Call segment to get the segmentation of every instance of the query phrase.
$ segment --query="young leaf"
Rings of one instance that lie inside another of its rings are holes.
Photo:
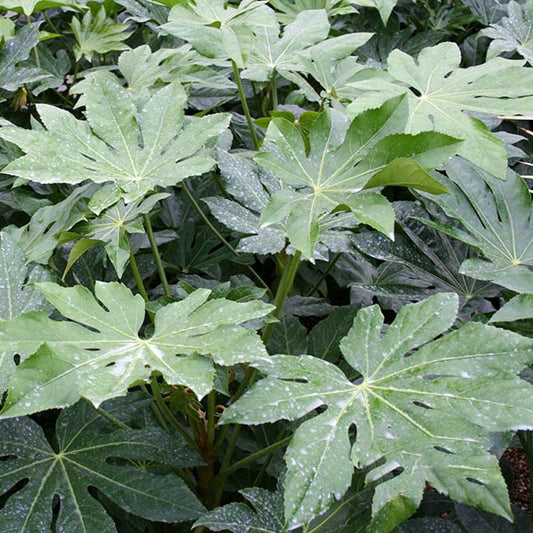
[[[29,271],[25,263],[26,259],[22,250],[12,238],[6,232],[0,232],[0,321],[10,320],[26,312],[46,309],[47,305],[42,294],[31,286],[26,285],[26,281],[33,282],[49,280],[50,275],[40,266]],[[0,395],[5,392],[9,379],[15,368],[14,353],[2,349],[0,351]]]
[[[190,43],[201,54],[207,57],[217,59],[232,59],[241,68],[255,39],[253,32],[254,28],[275,27],[276,22],[273,10],[267,6],[265,1],[244,0],[236,7],[222,0],[194,0],[185,3],[180,2],[173,7],[169,16],[169,22],[161,27],[161,29]]]
[[[456,151],[456,139],[440,134],[430,132],[413,135],[397,134],[402,118],[402,97],[388,101],[380,109],[367,111],[349,123],[346,117],[336,110],[325,112],[314,122],[309,132],[309,154],[300,132],[294,124],[284,119],[275,118],[270,123],[262,149],[255,157],[258,162],[271,169],[285,187],[273,195],[270,204],[262,214],[261,222],[266,225],[280,221],[280,205],[285,205],[284,211],[287,215],[287,233],[292,245],[303,252],[305,257],[312,258],[318,235],[318,220],[324,215],[342,206],[351,210],[357,219],[376,228],[391,237],[393,233],[394,212],[386,199],[375,192],[362,191],[363,188],[397,184],[399,177],[405,180],[400,184],[422,189],[429,188],[437,194],[446,190],[439,182],[429,176],[424,168],[434,168]],[[291,200],[286,201],[289,187]]]
[[[97,488],[121,508],[147,519],[165,522],[181,522],[197,518],[205,509],[182,480],[174,474],[157,475],[135,465],[135,462],[156,462],[178,468],[203,464],[201,458],[189,450],[179,436],[169,434],[158,428],[110,430],[110,424],[85,403],[81,402],[74,407],[64,410],[57,420],[54,438],[55,449],[48,441],[42,428],[29,418],[0,421],[0,454],[3,459],[0,464],[0,492],[7,500],[0,513],[1,526],[7,531],[24,533],[62,531],[73,533],[113,533],[117,531],[113,521],[88,487]]]
[[[181,86],[175,82],[157,91],[146,103],[139,114],[132,96],[121,85],[118,79],[108,72],[100,70],[92,74],[77,86],[77,91],[82,93],[79,105],[85,105],[87,121],[78,120],[67,111],[46,104],[36,105],[46,129],[25,130],[21,128],[7,127],[0,129],[0,137],[20,146],[26,155],[9,164],[3,172],[42,183],[65,183],[78,184],[88,179],[96,183],[113,182],[125,192],[125,198],[131,201],[140,198],[154,187],[175,185],[187,177],[201,174],[211,169],[215,162],[212,157],[201,151],[208,141],[219,136],[227,127],[230,119],[227,114],[215,114],[192,120],[184,126],[184,108],[187,98]]]
[[[84,287],[63,288],[52,283],[40,283],[38,287],[62,315],[72,321],[53,321],[40,312],[26,314],[10,321],[0,322],[0,338],[5,349],[16,351],[26,360],[18,366],[11,382],[9,395],[4,405],[3,416],[15,416],[72,404],[81,396],[87,398],[96,405],[108,399],[125,394],[132,383],[149,378],[153,371],[161,372],[167,383],[189,386],[200,398],[212,389],[214,363],[225,366],[268,358],[265,348],[254,331],[246,329],[238,324],[265,316],[274,308],[260,301],[240,303],[217,299],[208,301],[210,290],[200,289],[181,301],[170,304],[156,312],[154,335],[149,338],[138,337],[145,315],[144,301],[140,295],[134,296],[126,286],[115,283],[97,282],[95,288],[96,298]]]
[[[508,16],[501,19],[498,23],[494,24],[487,28],[481,30],[480,34],[493,39],[486,54],[488,59],[499,55],[504,52],[511,52],[515,50],[531,64],[533,64],[533,44],[531,40],[531,34],[533,30],[533,0],[528,0],[524,5],[520,5],[517,1],[512,0],[507,4]]]
[[[274,356],[271,365],[257,365],[267,376],[225,412],[222,421],[255,424],[284,419],[295,420],[324,405],[328,408],[303,422],[297,430],[286,454],[285,519],[290,528],[306,523],[329,506],[335,496],[338,500],[349,487],[354,466],[370,468],[367,480],[379,480],[388,473],[396,472],[377,486],[373,502],[373,531],[387,532],[414,513],[420,502],[426,481],[438,490],[458,501],[478,506],[506,517],[511,517],[505,483],[500,472],[497,459],[489,453],[492,432],[531,427],[533,423],[533,404],[530,385],[516,375],[533,360],[533,341],[512,333],[473,322],[434,341],[454,323],[457,315],[457,298],[455,294],[443,293],[404,307],[383,335],[384,318],[376,305],[358,312],[352,328],[341,343],[341,349],[354,377],[349,380],[338,367],[314,357]],[[355,424],[357,431],[354,444],[350,442],[350,427]]]
[[[150,196],[143,200],[139,200],[126,204],[121,200],[115,205],[107,210],[100,216],[90,221],[79,228],[85,238],[96,242],[100,241],[105,242],[105,248],[108,256],[116,270],[118,277],[121,278],[130,254],[130,248],[127,235],[134,233],[145,233],[141,219],[142,215],[149,213],[156,203],[169,195],[165,193],[158,193]],[[72,266],[70,258],[64,273]]]
[[[398,50],[393,51],[388,58],[388,71],[391,80],[376,78],[370,85],[363,79],[360,92],[370,93],[374,101],[381,95],[383,99],[396,95],[399,85],[407,94],[409,107],[406,133],[416,134],[423,131],[434,130],[465,140],[457,152],[495,176],[503,174],[507,167],[507,157],[504,144],[491,134],[482,122],[470,116],[467,112],[479,112],[489,114],[533,114],[533,70],[522,68],[522,62],[494,58],[481,65],[460,69],[461,55],[459,47],[455,43],[447,42],[424,49],[418,56],[417,60]],[[353,115],[363,110],[359,99],[348,105],[348,112]]]
[[[92,60],[94,54],[103,54],[111,51],[124,50],[130,48],[123,42],[127,39],[134,33],[131,31],[127,31],[128,25],[119,23],[110,22],[107,16],[105,7],[102,5],[94,17],[90,10],[84,15],[81,21],[74,17],[72,20],[71,27],[77,43],[73,48],[75,58],[78,62],[83,56],[88,62]]]
[[[491,174],[460,158],[451,160],[446,168],[449,179],[442,179],[453,193],[445,197],[431,197],[447,214],[460,222],[464,228],[430,221],[424,222],[480,250],[486,258],[471,258],[463,262],[460,272],[476,279],[488,280],[518,292],[533,293],[533,210],[530,193],[524,179],[509,169],[506,181],[493,178]]]

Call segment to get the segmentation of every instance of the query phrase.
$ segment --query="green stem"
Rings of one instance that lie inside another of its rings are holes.
[[[275,309],[271,314],[276,318],[279,316],[286,299],[293,285],[295,277],[299,267],[302,253],[299,250],[294,255],[289,257],[283,271],[274,301]],[[275,324],[273,323],[267,323],[263,331],[262,339],[265,344],[270,335]]]
[[[206,445],[208,449],[212,449],[215,441],[215,419],[216,397],[216,391],[213,390],[208,394],[207,399],[207,432]]]
[[[153,377],[151,379],[151,386],[154,399],[157,406],[161,414],[169,424],[181,434],[185,439],[195,450],[199,451],[197,444],[191,436],[175,417],[166,404],[162,396],[157,378]]]
[[[132,246],[130,241],[127,235],[126,236],[129,248],[130,267],[132,271],[139,292],[145,301],[148,302],[149,298],[139,271],[137,263],[134,255]]]
[[[214,507],[217,507],[220,503],[224,487],[227,474],[220,475],[221,472],[228,470],[232,455],[237,441],[241,426],[238,423],[234,428],[230,438],[228,442],[228,445],[221,464],[220,470],[215,482],[214,500]]]
[[[94,406],[90,401],[85,398],[82,399],[94,410],[103,417],[119,428],[124,429],[131,429],[130,427],[121,421],[116,418],[108,412],[103,409]]]
[[[222,235],[211,222],[203,211],[191,192],[188,187],[187,183],[183,181],[183,189],[186,195],[199,215],[209,228],[217,237],[231,252],[233,254],[238,257],[240,254]],[[269,287],[254,269],[250,265],[246,265],[246,267],[249,272],[261,286],[267,290],[267,293],[271,298],[272,294]]]
[[[280,440],[281,441],[276,442],[257,452],[252,454],[228,467],[220,470],[219,475],[222,476],[227,476],[238,470],[243,467],[247,464],[251,463],[262,457],[270,455],[277,449],[283,446],[288,443],[292,439],[292,435]]]
[[[162,261],[153,231],[150,218],[148,214],[144,214],[143,217],[144,226],[151,246],[152,251],[156,264],[159,275],[163,288],[165,296],[171,297],[171,292],[166,275]]]
[[[233,59],[232,62],[233,71],[235,78],[241,103],[251,135],[255,151],[259,149],[259,143],[250,112],[244,91],[242,81],[237,65]]]
[[[313,286],[307,293],[306,296],[311,296],[318,288],[322,282],[327,276],[338,260],[341,256],[340,252],[335,255],[333,259],[329,262],[327,267],[317,281]]]
[[[272,106],[272,110],[275,111],[278,109],[278,94],[276,80],[276,71],[274,70],[271,77],[271,86]]]

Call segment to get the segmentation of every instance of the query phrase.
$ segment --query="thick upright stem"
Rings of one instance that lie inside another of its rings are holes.
[[[250,132],[255,150],[259,150],[259,143],[250,112],[244,91],[244,90],[238,67],[234,60],[232,60],[233,71],[243,109]]]
[[[276,294],[274,301],[275,309],[272,313],[273,316],[277,318],[280,314],[286,299],[293,285],[295,277],[299,267],[302,253],[297,250],[294,256],[290,256],[284,268]],[[273,323],[268,323],[263,330],[262,338],[263,342],[267,341],[275,324]]]
[[[130,266],[139,292],[145,301],[148,302],[149,298],[139,271],[137,263],[132,248],[131,243],[128,238]]]
[[[170,289],[164,268],[162,261],[155,238],[149,215],[145,214],[143,217],[144,226],[151,246],[152,251],[156,264],[159,275],[163,288],[165,296],[170,297],[171,293]]]

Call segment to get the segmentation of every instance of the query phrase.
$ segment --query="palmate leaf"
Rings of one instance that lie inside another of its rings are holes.
[[[413,134],[429,130],[434,130],[465,140],[457,152],[495,176],[503,175],[507,168],[507,156],[503,142],[493,136],[482,122],[471,117],[468,112],[505,115],[522,114],[533,114],[533,70],[522,67],[522,61],[512,61],[500,58],[494,58],[481,65],[460,69],[461,53],[457,44],[446,42],[422,50],[416,60],[400,50],[393,51],[388,58],[389,81],[382,74],[370,83],[364,79],[359,85],[360,93],[370,96],[370,100],[356,98],[347,108],[352,117],[370,105],[375,106],[381,95],[383,99],[396,95],[399,87],[407,93],[409,108],[406,132]],[[355,82],[354,91],[359,86]]]
[[[328,17],[333,17],[341,15],[357,13],[350,0],[272,0],[268,3],[279,12],[275,14],[277,18],[281,23],[288,23],[294,20],[300,12],[308,10],[326,10]]]
[[[125,267],[130,255],[130,250],[128,234],[137,233],[145,233],[141,218],[143,214],[149,213],[156,203],[169,195],[165,193],[158,193],[150,196],[143,200],[139,200],[126,204],[121,200],[98,217],[77,228],[84,236],[84,240],[89,239],[95,243],[104,242],[107,255],[115,268],[118,278],[122,277]],[[64,273],[72,266],[70,258]],[[81,256],[77,254],[76,259]]]
[[[160,372],[168,383],[187,385],[201,398],[213,388],[214,363],[227,366],[247,361],[269,359],[266,350],[255,332],[238,325],[265,316],[274,308],[258,300],[240,303],[219,299],[208,300],[211,291],[201,288],[183,300],[167,305],[156,313],[154,334],[149,338],[138,337],[145,315],[145,306],[141,295],[134,296],[126,286],[116,283],[97,282],[95,288],[96,299],[85,287],[64,288],[52,283],[39,283],[38,287],[61,314],[73,322],[51,320],[41,312],[28,313],[10,321],[0,322],[0,340],[5,349],[18,352],[24,360],[17,368],[10,383],[10,391],[2,412],[3,416],[15,416],[73,404],[81,395],[97,405],[108,399],[126,394],[128,386],[139,380],[147,380],[154,370]]]
[[[522,6],[517,1],[512,1],[507,4],[508,16],[503,18],[497,24],[491,24],[491,26],[482,30],[480,34],[492,39],[487,52],[487,58],[495,57],[504,52],[511,52],[515,50],[531,64],[533,64],[533,1],[529,0]]]
[[[367,7],[373,7],[377,9],[384,24],[386,24],[391,13],[394,8],[398,2],[398,0],[353,0],[356,5]]]
[[[114,75],[100,70],[89,76],[74,89],[82,94],[78,105],[85,105],[87,121],[77,120],[71,113],[46,104],[36,106],[46,129],[27,130],[13,127],[0,128],[0,137],[18,145],[26,155],[12,162],[3,171],[7,173],[42,183],[63,183],[78,184],[88,179],[96,183],[113,182],[124,191],[124,198],[130,201],[137,199],[154,188],[175,185],[187,177],[201,174],[211,169],[216,161],[202,150],[210,139],[216,139],[228,126],[230,118],[227,114],[214,114],[198,119],[193,119],[184,124],[185,93],[178,83],[169,84],[155,93],[138,112],[133,98]]]
[[[133,31],[128,31],[128,25],[109,21],[107,16],[105,7],[101,6],[94,17],[91,11],[87,11],[81,21],[77,18],[72,19],[71,27],[77,43],[73,48],[75,58],[77,62],[83,57],[88,61],[92,60],[94,54],[103,54],[111,51],[124,50],[130,48],[123,42],[133,34]]]
[[[26,265],[26,259],[22,250],[14,240],[6,232],[0,232],[0,321],[12,319],[26,312],[45,309],[47,305],[43,295],[33,287],[25,284],[33,282],[45,281],[50,278],[48,272],[41,267],[37,267],[30,270]],[[0,395],[5,392],[9,379],[15,368],[14,353],[6,351],[2,348],[0,352]]]
[[[467,277],[459,272],[462,263],[470,258],[478,256],[477,252],[467,245],[454,240],[450,240],[447,235],[427,226],[422,220],[432,220],[424,209],[413,202],[394,202],[396,221],[401,229],[393,242],[376,232],[366,232],[354,236],[353,241],[358,250],[375,259],[401,264],[411,272],[410,287],[406,284],[405,288],[412,290],[411,294],[403,295],[415,302],[437,292],[454,291],[459,295],[460,318],[468,318],[474,312],[484,311],[492,307],[486,299],[498,295],[500,288],[490,283]],[[403,305],[393,292],[390,297],[394,305]],[[423,285],[425,290],[415,290],[416,285]]]
[[[509,169],[506,181],[496,179],[476,166],[460,158],[454,158],[445,168],[449,178],[443,180],[452,193],[446,197],[429,197],[434,201],[451,217],[459,221],[464,229],[430,220],[424,222],[480,250],[485,258],[471,258],[462,263],[460,272],[473,278],[491,281],[517,292],[526,293],[533,293],[533,210],[530,193],[524,179]]]
[[[371,33],[358,33],[327,39],[330,29],[327,13],[322,9],[301,11],[294,20],[285,26],[283,30],[283,35],[279,37],[280,29],[279,25],[260,28],[253,30],[257,37],[246,61],[242,77],[257,81],[267,81],[277,72],[291,80],[293,73],[306,71],[306,64],[303,58],[313,57],[317,54],[324,55],[345,57],[362,45],[371,37]]]
[[[365,112],[349,123],[344,115],[334,110],[322,113],[309,130],[309,154],[300,132],[294,124],[284,119],[274,118],[269,125],[261,152],[255,156],[256,161],[270,169],[281,181],[283,188],[273,195],[261,218],[263,225],[273,224],[287,217],[287,233],[292,245],[301,251],[305,257],[312,258],[318,235],[320,217],[338,208],[350,209],[359,221],[370,225],[392,238],[394,213],[388,201],[378,193],[362,189],[390,185],[401,185],[432,191],[437,194],[447,191],[438,181],[430,177],[425,169],[435,168],[456,151],[458,141],[448,136],[432,132],[422,133],[414,136],[396,133],[403,128],[402,97],[391,100],[378,109]]]
[[[384,319],[377,305],[359,311],[352,328],[341,343],[341,349],[348,364],[353,368],[349,380],[338,367],[314,357],[274,356],[271,365],[256,365],[267,376],[225,412],[222,421],[255,424],[284,419],[295,420],[321,407],[328,407],[299,425],[286,454],[285,519],[290,530],[306,523],[329,506],[334,498],[340,499],[349,486],[354,466],[370,468],[367,480],[380,480],[387,473],[396,473],[377,486],[373,502],[373,532],[388,532],[414,512],[421,500],[426,480],[439,491],[458,501],[478,506],[506,517],[511,517],[505,483],[500,472],[497,459],[489,453],[492,432],[531,427],[533,423],[532,387],[516,375],[533,359],[533,341],[512,333],[473,322],[434,341],[452,325],[457,315],[457,295],[444,293],[404,307],[383,335]],[[350,428],[355,424],[357,430],[355,442],[351,445]]]
[[[208,197],[202,199],[209,207],[213,215],[224,225],[234,231],[248,235],[239,240],[238,251],[260,254],[276,254],[285,248],[287,236],[287,224],[283,219],[265,226],[260,223],[261,214],[266,208],[273,194],[280,190],[280,181],[267,169],[244,157],[234,154],[218,151],[218,165],[221,171],[221,178],[225,189],[235,200],[217,197]],[[317,244],[313,255],[316,260],[327,257],[326,249],[338,251],[349,246],[345,242],[349,237],[347,232],[358,224],[352,214],[347,212],[323,216],[319,221],[316,239]],[[278,214],[283,218],[286,213],[282,208]],[[288,191],[289,197],[292,191]]]
[[[178,468],[200,465],[203,461],[198,455],[190,451],[179,436],[169,434],[158,428],[109,430],[113,427],[85,403],[81,402],[61,412],[57,421],[55,436],[56,450],[48,441],[41,427],[28,417],[0,421],[0,494],[4,495],[15,487],[0,513],[0,519],[4,531],[25,533],[61,531],[72,533],[115,533],[116,529],[114,522],[88,488],[97,488],[121,508],[147,519],[166,522],[180,522],[197,518],[205,509],[180,478],[173,474],[157,475],[134,464],[143,462],[158,463]],[[117,463],[116,459],[123,460],[123,464]]]
[[[250,0],[242,0],[236,7],[223,0],[192,0],[185,3],[180,2],[173,7],[169,16],[169,22],[160,28],[172,35],[179,37],[192,45],[201,54],[212,59],[232,59],[241,68],[255,39],[252,29],[256,28],[273,27],[277,25],[274,12],[264,1]]]

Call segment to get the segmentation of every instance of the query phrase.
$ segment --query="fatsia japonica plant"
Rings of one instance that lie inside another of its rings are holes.
[[[508,493],[513,486],[506,450],[513,449],[533,465],[533,227],[529,167],[533,80],[527,36],[533,29],[531,2],[307,0],[113,0],[104,2],[0,0],[4,16],[0,21],[0,163],[0,530],[8,532],[128,533],[183,532],[355,533],[527,531],[533,527],[528,515]]]

